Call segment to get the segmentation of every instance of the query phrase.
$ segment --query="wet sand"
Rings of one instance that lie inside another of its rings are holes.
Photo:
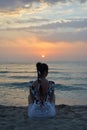
[[[47,129],[52,130],[87,130],[87,105],[77,106],[71,106],[62,104],[60,105],[56,105],[56,111],[57,113],[55,117],[54,118],[44,119],[30,119],[27,115],[27,106],[20,107],[12,106],[6,106],[0,105],[0,130],[49,130]]]

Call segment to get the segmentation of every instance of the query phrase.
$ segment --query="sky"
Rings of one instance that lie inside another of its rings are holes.
[[[48,60],[49,61],[87,61],[87,0],[0,0],[0,63],[3,62],[28,62],[44,60],[44,61]]]

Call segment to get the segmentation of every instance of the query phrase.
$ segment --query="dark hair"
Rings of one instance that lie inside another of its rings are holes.
[[[47,72],[48,74],[48,65],[47,64],[38,62],[36,65],[37,71],[37,75],[38,83],[40,94],[41,95],[43,95],[43,93],[41,85],[41,77],[43,76],[44,72]]]

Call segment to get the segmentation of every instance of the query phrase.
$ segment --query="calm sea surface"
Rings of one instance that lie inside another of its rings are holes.
[[[79,105],[87,105],[87,62],[48,62],[46,63],[49,65],[49,69],[48,80],[53,80],[55,83],[55,88],[56,104],[60,104]],[[28,64],[0,64],[0,104],[5,105],[9,105],[22,106],[27,105],[27,99],[29,91],[29,81],[37,79],[36,78],[36,69],[35,64],[30,63]]]

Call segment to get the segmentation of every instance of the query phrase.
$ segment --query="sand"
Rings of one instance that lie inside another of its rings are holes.
[[[44,119],[30,119],[27,115],[27,108],[26,106],[24,107],[7,106],[0,105],[0,130],[87,130],[87,108],[86,104],[85,106],[72,106],[61,104],[63,105],[56,105],[56,111],[57,113],[55,117],[54,118]]]

